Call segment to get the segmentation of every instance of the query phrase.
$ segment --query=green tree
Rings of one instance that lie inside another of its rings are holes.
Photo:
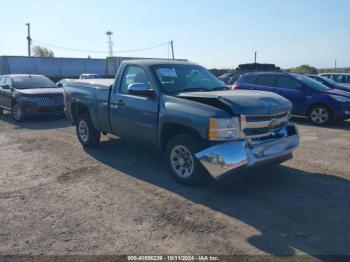
[[[32,48],[32,52],[34,56],[43,57],[54,57],[54,53],[53,51],[48,49],[44,47],[39,46],[35,46]]]
[[[293,68],[288,69],[289,72],[303,74],[317,74],[317,68],[313,67],[309,65],[303,65]]]

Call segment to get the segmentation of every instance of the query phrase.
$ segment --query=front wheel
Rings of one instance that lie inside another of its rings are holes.
[[[95,129],[93,125],[89,115],[88,114],[84,114],[79,117],[79,118],[76,124],[76,132],[79,140],[83,147],[90,148],[97,147],[99,144],[101,135],[99,131]]]
[[[187,185],[197,185],[203,182],[205,178],[203,169],[198,161],[195,157],[196,152],[200,151],[200,141],[195,137],[191,135],[183,134],[182,135],[178,135],[171,139],[168,144],[165,151],[165,156],[169,172],[176,181],[182,184]]]
[[[24,112],[21,105],[19,104],[21,103],[15,103],[12,108],[12,116],[15,121],[19,122],[23,121],[25,117]]]
[[[316,105],[311,108],[309,112],[309,118],[313,124],[318,125],[325,125],[329,123],[331,121],[332,117],[331,111],[326,106],[320,105]]]

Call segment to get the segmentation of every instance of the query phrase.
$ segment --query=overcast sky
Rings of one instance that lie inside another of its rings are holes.
[[[115,56],[156,57],[169,57],[169,49],[167,45],[145,51],[123,53],[119,51],[148,47],[174,40],[175,58],[186,58],[210,68],[232,68],[241,63],[253,62],[254,51],[258,51],[258,62],[274,63],[284,68],[307,64],[318,67],[333,67],[335,57],[339,67],[350,67],[350,0],[244,0],[171,0],[98,0],[62,0],[58,1],[42,0],[29,1],[13,0],[1,2],[0,41],[0,55],[27,55],[26,30],[25,23],[29,21],[32,27],[32,37],[34,44],[45,43],[48,48],[52,49],[57,57],[93,57],[98,58],[107,56],[107,30],[113,31],[114,51]],[[89,50],[90,52],[70,51],[51,47],[46,44],[80,50]]]

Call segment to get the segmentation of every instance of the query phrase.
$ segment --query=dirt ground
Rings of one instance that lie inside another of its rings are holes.
[[[301,136],[301,145],[295,153],[295,158],[269,172],[262,170],[257,174],[225,188],[209,183],[199,188],[184,187],[174,182],[164,168],[160,154],[152,149],[112,137],[104,137],[100,148],[92,150],[84,150],[77,140],[74,129],[65,119],[45,120],[32,120],[19,124],[12,121],[10,115],[0,116],[0,254],[62,255],[67,254],[263,254],[291,255],[296,254],[309,254],[313,256],[350,254],[350,121],[324,128],[310,126],[306,120],[296,120],[299,125]]]

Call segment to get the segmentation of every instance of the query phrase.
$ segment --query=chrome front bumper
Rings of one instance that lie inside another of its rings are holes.
[[[263,163],[282,159],[290,154],[299,144],[299,135],[297,127],[291,124],[284,128],[282,137],[268,139],[264,141],[248,140],[231,141],[208,148],[195,154],[196,157],[214,179],[219,179],[225,175],[242,168],[251,167]]]

